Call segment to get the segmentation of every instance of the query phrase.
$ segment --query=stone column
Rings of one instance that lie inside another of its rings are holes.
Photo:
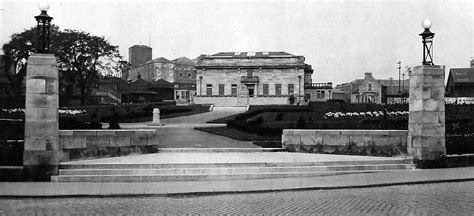
[[[57,64],[55,56],[50,54],[34,54],[29,57],[26,76],[25,128],[25,134],[23,162],[25,178],[31,180],[49,181],[51,175],[57,175],[58,167],[62,155],[58,145],[58,133],[59,125],[58,108],[59,104],[58,87],[58,75]]]
[[[445,103],[444,99],[445,89],[444,81],[445,71],[445,67],[438,65],[421,65],[413,68],[412,75],[410,79],[409,113],[408,154],[413,157],[415,162],[423,167],[434,166],[441,166],[437,163],[443,159],[446,154],[445,139]]]

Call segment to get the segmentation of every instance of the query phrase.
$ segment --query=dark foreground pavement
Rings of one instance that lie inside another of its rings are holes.
[[[69,215],[73,214],[88,215],[155,215],[170,214],[174,215],[193,214],[222,214],[241,215],[256,214],[273,215],[277,214],[286,215],[472,215],[474,211],[474,181],[392,186],[382,187],[322,190],[312,190],[258,193],[228,194],[201,196],[180,196],[162,197],[158,196],[106,197],[34,198],[0,198],[0,215]]]

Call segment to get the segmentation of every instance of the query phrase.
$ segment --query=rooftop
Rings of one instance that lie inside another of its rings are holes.
[[[267,52],[263,51],[264,52],[220,52],[210,56],[211,57],[256,57],[290,57],[295,55],[286,52],[278,51]]]
[[[474,68],[451,68],[450,71],[448,80],[450,80],[455,83],[474,83]]]

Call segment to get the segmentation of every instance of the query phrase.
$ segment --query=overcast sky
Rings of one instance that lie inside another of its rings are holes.
[[[120,46],[120,52],[128,61],[128,47],[137,44],[150,45],[153,49],[153,59],[162,56],[169,59],[185,56],[192,59],[202,54],[212,54],[224,51],[285,51],[292,54],[306,56],[306,62],[314,67],[313,82],[332,82],[336,84],[363,77],[365,72],[372,72],[376,79],[398,78],[397,61],[402,60],[402,68],[422,64],[422,46],[419,34],[423,31],[420,23],[428,17],[433,23],[431,31],[436,33],[434,41],[434,63],[447,66],[447,71],[452,67],[469,67],[469,61],[474,55],[473,35],[474,23],[474,1],[338,1],[277,1],[263,0],[242,1],[238,0],[226,1],[212,0],[192,1],[149,1],[64,0],[62,1],[49,1],[51,6],[48,14],[54,18],[53,23],[64,29],[78,29],[107,38],[112,44]],[[7,42],[11,34],[23,31],[35,25],[34,17],[40,13],[37,6],[38,1],[12,0],[0,0],[0,45]]]

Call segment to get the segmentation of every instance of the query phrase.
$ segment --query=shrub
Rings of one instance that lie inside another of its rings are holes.
[[[305,129],[306,127],[306,122],[304,117],[300,117],[297,122],[296,127],[296,128],[301,129]]]
[[[255,125],[260,125],[264,123],[264,118],[261,116],[259,116],[255,121]]]
[[[285,114],[282,112],[278,113],[275,117],[275,119],[276,121],[280,121],[284,119]]]
[[[289,105],[294,105],[296,99],[294,95],[290,95],[288,99],[289,103],[291,104]]]

